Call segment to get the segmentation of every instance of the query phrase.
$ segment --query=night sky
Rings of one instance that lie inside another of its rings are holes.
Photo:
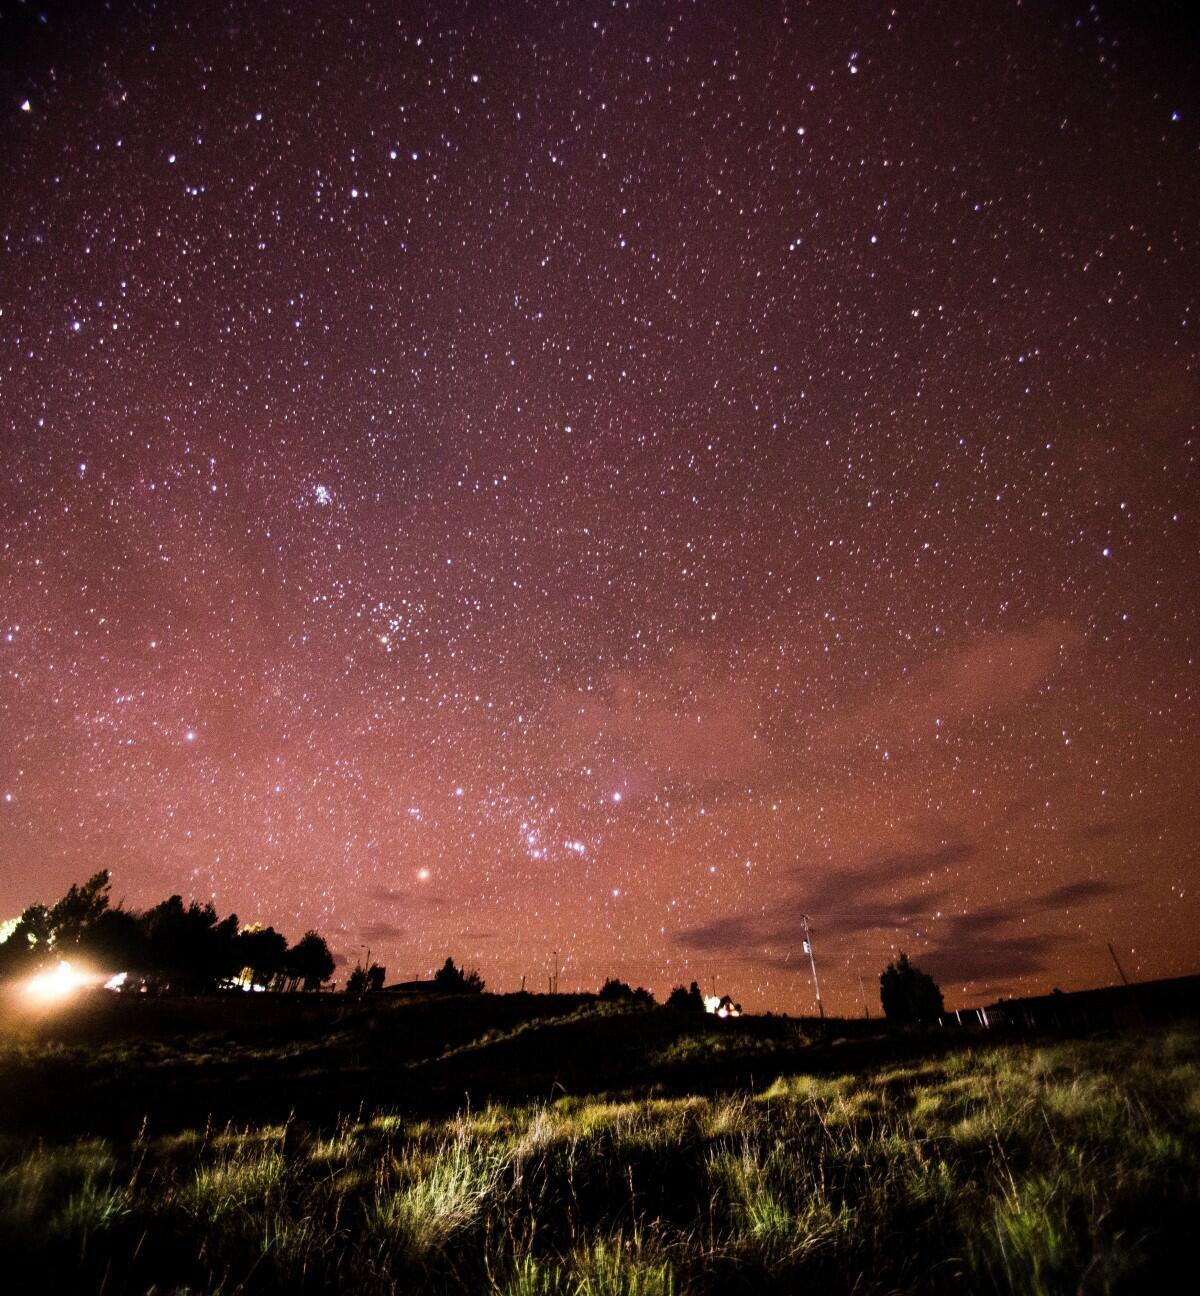
[[[563,988],[595,988],[610,973],[662,993],[692,977],[759,1010],[813,1010],[799,914],[810,914],[827,1009],[854,1014],[900,948],[938,977],[950,1005],[1112,981],[1111,940],[1131,978],[1177,975],[1200,967],[1200,737],[1197,733],[1200,47],[1185,4],[986,3],[132,4],[3,5],[0,42],[0,918],[107,866],[118,898],[141,907],[176,891],[296,935],[314,925],[349,964],[366,953],[406,980],[454,956],[499,989],[542,988],[557,950]]]

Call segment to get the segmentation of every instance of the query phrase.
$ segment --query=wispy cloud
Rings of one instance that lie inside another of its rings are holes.
[[[919,848],[899,849],[874,856],[863,864],[831,868],[814,879],[806,879],[793,893],[794,899],[775,906],[771,917],[728,916],[680,933],[677,942],[688,948],[731,953],[751,948],[770,949],[785,956],[788,950],[799,947],[803,938],[802,909],[819,916],[823,936],[851,937],[874,931],[912,926],[932,912],[947,891],[943,881],[947,871],[974,858],[976,847],[965,841],[946,841]]]
[[[761,705],[757,692],[742,680],[715,673],[696,653],[679,651],[666,662],[642,670],[612,672],[598,690],[561,696],[552,710],[552,719],[574,753],[592,761],[610,761],[656,787],[721,784],[741,780],[762,769],[770,753],[759,736]]]
[[[819,737],[819,747],[841,749],[869,739],[895,745],[990,711],[1010,709],[1034,691],[1064,663],[1080,642],[1080,634],[1067,622],[1047,619],[1028,629],[988,635],[931,662],[911,676],[832,720]]]
[[[951,916],[937,928],[938,941],[921,959],[934,972],[956,982],[1013,978],[1049,969],[1051,954],[1061,954],[1063,939],[1061,931],[1031,930],[1026,924],[1040,916],[1055,915],[1120,891],[1119,885],[1094,878],[1064,884],[1020,902],[987,907]]]
[[[1121,888],[1101,879],[1080,879],[1019,900],[956,913],[949,909],[956,867],[973,865],[980,850],[971,841],[955,840],[920,848],[906,848],[880,854],[860,865],[835,868],[774,906],[769,914],[729,914],[677,934],[676,941],[682,947],[768,967],[786,966],[801,949],[804,936],[801,908],[819,917],[819,935],[828,948],[860,943],[877,933],[934,939],[920,961],[946,980],[965,982],[1023,975],[1046,970],[1053,952],[1062,949],[1062,934],[1038,922],[1112,895]]]
[[[404,933],[402,928],[394,924],[383,922],[374,922],[365,925],[359,929],[360,939],[364,941],[385,941],[396,940],[402,937]]]

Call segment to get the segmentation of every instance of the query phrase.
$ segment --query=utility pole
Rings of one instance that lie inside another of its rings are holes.
[[[860,987],[863,999],[864,1009],[864,1015],[866,1020],[870,1020],[869,1003],[865,986],[865,980],[860,973]]]
[[[824,1013],[814,955],[808,914],[801,914],[804,932],[804,950],[809,954],[816,1000],[820,1019],[824,1021]]]
[[[558,995],[559,972],[558,950],[553,950],[553,966],[552,993]]]
[[[1119,961],[1111,942],[1108,942],[1107,947],[1127,992],[1133,1013],[1141,1024],[1145,1025],[1145,1017],[1139,1000],[1133,988],[1127,978]]]

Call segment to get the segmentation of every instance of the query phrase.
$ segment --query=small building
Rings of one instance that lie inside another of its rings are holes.
[[[441,988],[431,979],[419,979],[384,986],[381,992],[401,996],[415,996],[441,992]]]

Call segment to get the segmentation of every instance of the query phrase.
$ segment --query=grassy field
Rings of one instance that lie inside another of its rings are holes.
[[[512,1296],[759,1292],[1108,1292],[1174,1290],[1200,1218],[1200,1036],[1193,1027],[1052,1043],[813,1037],[793,1021],[693,1022],[662,1010],[624,1015],[581,1004],[554,1007],[490,1000],[454,1009],[399,1005],[366,1030],[361,1012],[277,1022],[271,1031],[172,1034],[161,1022],[80,1019],[55,1029],[7,1030],[0,1062],[5,1088],[0,1155],[0,1254],[6,1274],[26,1273],[29,1292],[486,1292]],[[106,1102],[122,1083],[133,1103]],[[51,1121],[51,1098],[70,1110]],[[198,1102],[211,1113],[189,1123]]]

